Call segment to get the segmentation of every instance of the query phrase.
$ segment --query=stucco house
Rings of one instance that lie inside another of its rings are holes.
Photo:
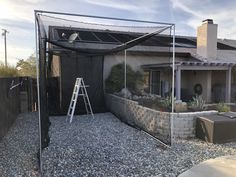
[[[88,51],[105,51],[111,48],[113,44],[122,43],[138,36],[138,34],[128,32],[110,31],[104,31],[97,29],[70,28],[54,26],[49,27],[49,37],[51,42],[48,53],[49,66],[48,73],[54,82],[53,90],[49,100],[59,100],[54,103],[50,101],[60,113],[65,113],[68,107],[74,83],[76,77],[83,77],[86,83],[91,86],[88,89],[94,112],[101,112],[105,110],[104,95],[105,81],[109,74],[112,67],[113,66],[124,61],[124,51],[111,54],[110,53],[98,55],[86,55],[68,50],[64,47],[60,49],[60,42],[65,46],[65,36],[69,36],[76,31],[79,35],[73,45],[81,49]],[[175,92],[177,100],[189,100],[198,91],[208,103],[223,101],[228,102],[234,102],[236,98],[236,88],[235,90],[236,79],[231,70],[236,62],[236,42],[233,40],[217,39],[217,24],[214,24],[212,20],[208,19],[203,21],[201,26],[198,27],[197,33],[197,37],[176,36],[175,53],[176,59],[175,78],[176,76]],[[166,96],[171,89],[171,76],[172,37],[167,35],[157,35],[127,50],[127,63],[135,70],[142,70],[145,77],[145,90],[151,93]],[[57,41],[57,45],[53,45],[53,41]]]

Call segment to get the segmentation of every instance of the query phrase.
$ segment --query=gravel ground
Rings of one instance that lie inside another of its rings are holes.
[[[161,147],[158,142],[142,132],[126,125],[120,121],[109,112],[104,114],[96,114],[94,119],[88,116],[76,116],[71,124],[67,123],[64,117],[51,117],[52,124],[50,128],[50,133],[51,141],[49,147],[43,151],[43,165],[44,175],[48,177],[58,176],[62,177],[93,176],[150,176],[169,177],[176,176],[194,165],[199,163],[207,159],[225,155],[236,154],[236,143],[232,143],[221,145],[214,145],[198,140],[176,141],[174,145],[171,149]]]
[[[38,173],[38,163],[36,154],[39,148],[38,131],[38,113],[31,113],[29,114],[22,114],[18,117],[13,125],[5,136],[0,142],[0,177],[35,177],[39,176]]]

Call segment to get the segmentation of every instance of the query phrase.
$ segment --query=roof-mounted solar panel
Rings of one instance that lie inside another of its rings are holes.
[[[109,35],[107,34],[109,33],[101,32],[93,32],[102,42],[111,43],[117,43],[117,41]]]
[[[126,34],[111,33],[108,34],[110,35],[122,43],[125,43],[133,39],[136,39],[130,35]]]
[[[90,31],[79,31],[79,37],[82,41],[95,42],[99,42],[100,40],[94,36],[92,32]]]

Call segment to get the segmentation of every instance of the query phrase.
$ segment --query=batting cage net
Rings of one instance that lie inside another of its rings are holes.
[[[171,144],[171,116],[170,112],[173,112],[173,61],[174,28],[173,24],[134,20],[80,15],[54,12],[35,11],[38,61],[38,85],[40,105],[40,121],[41,149],[47,146],[49,141],[48,131],[50,123],[49,118],[50,115],[66,115],[69,107],[76,78],[83,78],[85,84],[90,86],[87,89],[92,109],[94,114],[109,111],[116,115],[120,120],[133,127],[136,128],[158,140],[166,144]],[[78,105],[75,110],[75,114],[86,114],[85,106],[78,101]]]

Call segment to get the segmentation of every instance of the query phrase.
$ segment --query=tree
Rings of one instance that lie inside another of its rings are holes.
[[[124,88],[124,78],[125,78],[124,74],[125,70],[125,66],[124,63],[120,63],[118,64],[113,66],[109,75],[105,82],[106,88],[106,90],[108,93],[112,93],[121,91],[122,88]],[[143,83],[142,74],[142,73],[138,71],[134,71],[130,65],[126,65],[126,86],[132,93],[136,93],[138,90],[137,86],[141,83]]]
[[[19,75],[21,76],[25,76],[36,77],[36,59],[34,55],[32,54],[29,58],[25,60],[23,59],[21,59],[17,62],[16,67],[18,70]]]
[[[0,77],[14,77],[18,76],[18,72],[16,68],[12,66],[6,66],[2,63],[0,63]]]

